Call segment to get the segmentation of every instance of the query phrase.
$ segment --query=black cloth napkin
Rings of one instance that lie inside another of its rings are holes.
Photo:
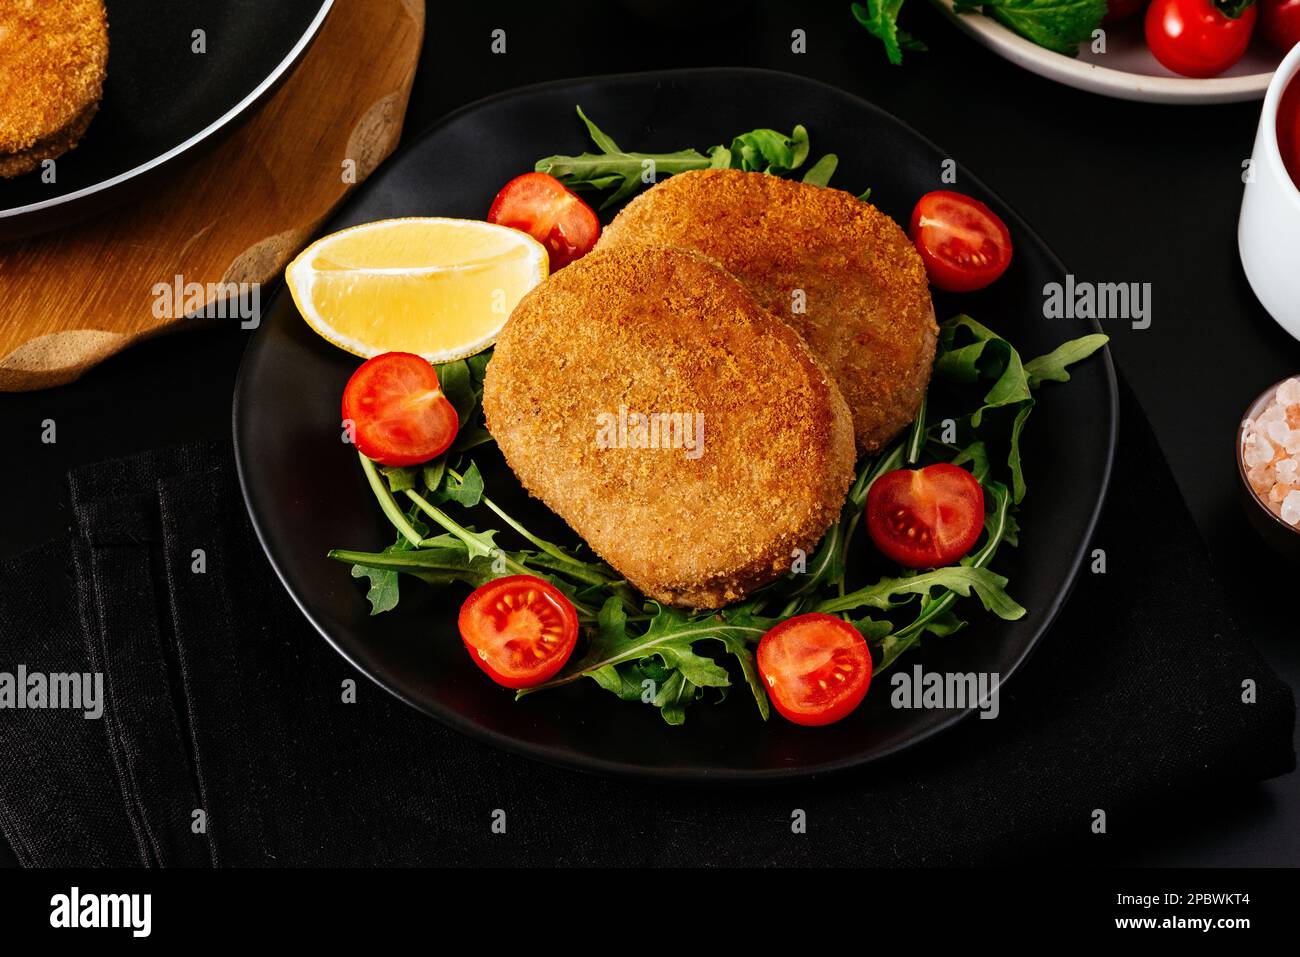
[[[1293,770],[1293,695],[1238,631],[1213,580],[1204,550],[1144,416],[1128,389],[1123,390],[1119,460],[1097,538],[1111,557],[1108,575],[1083,574],[1060,620],[1004,695],[998,721],[968,721],[930,742],[867,769],[767,788],[727,789],[651,784],[579,774],[534,763],[473,742],[400,704],[358,676],[302,619],[268,566],[246,520],[228,448],[196,445],[78,470],[70,477],[75,525],[72,537],[9,562],[0,571],[0,670],[103,671],[107,701],[103,720],[86,720],[76,711],[0,710],[0,829],[28,865],[645,864],[967,864],[1005,861],[1088,837],[1096,809],[1106,811],[1108,835],[1121,834],[1137,808],[1209,787],[1257,780]],[[358,703],[340,702],[345,678],[357,679]],[[790,828],[795,808],[807,812],[806,834]],[[491,829],[496,809],[507,812],[504,835]],[[1255,703],[1242,702],[1246,680],[1255,682]]]

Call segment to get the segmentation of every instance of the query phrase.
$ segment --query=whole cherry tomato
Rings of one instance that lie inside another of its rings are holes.
[[[1145,34],[1148,45],[1156,59],[1168,69],[1188,77],[1207,78],[1221,74],[1239,60],[1248,46],[1257,16],[1256,6],[1252,3],[1238,13],[1239,3],[1229,1],[1219,5],[1212,0],[1153,0],[1145,17]]]
[[[1283,53],[1288,52],[1300,41],[1300,0],[1258,0],[1259,14],[1259,27],[1265,39],[1276,49]]]

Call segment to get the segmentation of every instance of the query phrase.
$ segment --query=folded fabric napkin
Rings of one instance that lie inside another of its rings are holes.
[[[864,769],[774,787],[731,789],[672,786],[577,774],[507,755],[456,734],[361,680],[357,704],[341,704],[341,682],[357,675],[303,620],[268,566],[245,517],[228,449],[198,445],[77,470],[71,477],[74,535],[7,563],[0,573],[0,671],[103,672],[105,705],[100,721],[66,710],[0,710],[0,830],[28,865],[655,864],[964,864],[1002,861],[1088,837],[1095,808],[1107,811],[1109,837],[1123,835],[1131,808],[1206,786],[1253,781],[1293,770],[1294,697],[1237,629],[1212,578],[1207,557],[1139,406],[1125,388],[1116,474],[1097,536],[1113,559],[1109,575],[1083,574],[1059,621],[1004,694],[999,721],[968,721],[910,752]],[[790,828],[795,807],[807,812],[806,834]],[[507,810],[506,833],[492,830],[494,809]],[[1255,702],[1242,702],[1246,680],[1255,682]]]

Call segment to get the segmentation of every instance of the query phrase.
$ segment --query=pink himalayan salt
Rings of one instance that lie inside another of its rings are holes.
[[[1294,526],[1300,524],[1300,490],[1293,490],[1287,495],[1282,504],[1280,510],[1280,517],[1288,524]]]
[[[1243,425],[1243,461],[1247,468],[1247,479],[1252,489],[1262,502],[1284,521],[1293,526],[1300,527],[1300,378],[1290,378],[1279,386],[1269,404],[1255,419],[1247,419]]]

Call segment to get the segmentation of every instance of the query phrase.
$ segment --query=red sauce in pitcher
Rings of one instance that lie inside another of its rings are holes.
[[[1294,77],[1284,90],[1279,104],[1278,115],[1277,136],[1282,160],[1294,183],[1300,190],[1300,77]]]

